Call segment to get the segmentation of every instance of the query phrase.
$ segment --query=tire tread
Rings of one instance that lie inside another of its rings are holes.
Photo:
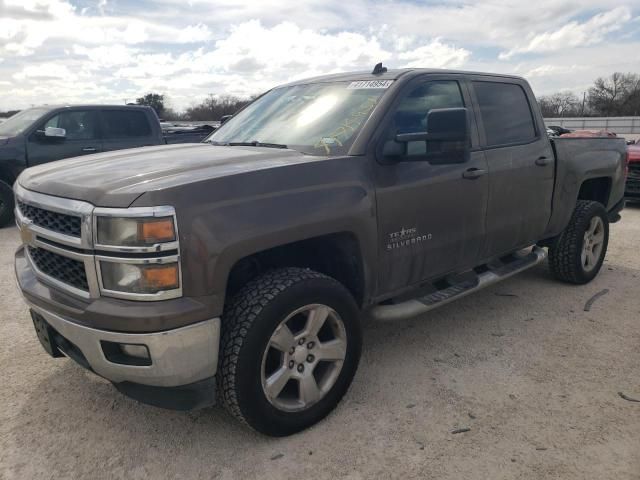
[[[582,228],[582,223],[589,219],[599,210],[604,208],[599,202],[583,200],[578,200],[571,218],[566,228],[558,237],[549,249],[549,268],[554,277],[565,282],[577,284],[585,284],[584,272],[579,269],[576,259],[581,255],[580,248],[582,242],[581,235],[583,235]],[[602,254],[606,254],[606,250]]]

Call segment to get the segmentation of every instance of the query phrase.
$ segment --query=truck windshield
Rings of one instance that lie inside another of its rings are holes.
[[[388,80],[378,81],[344,82],[308,84],[276,88],[259,98],[228,121],[206,140],[215,145],[233,145],[237,144],[261,146],[285,147],[312,155],[345,155],[377,103],[392,82]]]
[[[22,111],[10,117],[4,122],[0,124],[0,136],[14,136],[21,133],[50,110],[46,108],[30,108]]]

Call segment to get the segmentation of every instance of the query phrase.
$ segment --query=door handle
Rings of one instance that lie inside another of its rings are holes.
[[[479,178],[487,173],[487,171],[483,169],[473,168],[471,168],[462,173],[463,178],[468,179],[475,179]]]
[[[98,150],[94,147],[84,147],[83,149],[82,147],[82,152],[95,152]]]
[[[537,159],[536,158],[535,164],[539,166],[545,166],[551,163],[551,160],[545,156],[542,156]]]

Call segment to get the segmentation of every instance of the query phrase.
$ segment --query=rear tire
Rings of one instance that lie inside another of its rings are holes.
[[[4,227],[10,223],[13,218],[14,202],[14,194],[11,186],[4,182],[5,181],[0,181],[0,228]]]
[[[555,240],[549,249],[549,264],[551,272],[557,279],[570,283],[579,284],[586,284],[595,278],[600,270],[604,260],[608,244],[609,232],[609,225],[607,213],[603,205],[598,202],[579,200],[567,227]]]
[[[233,416],[259,432],[273,436],[284,436],[298,432],[318,422],[333,410],[347,391],[357,370],[361,348],[361,329],[359,321],[359,310],[349,291],[337,281],[320,273],[300,268],[283,268],[266,273],[248,283],[228,304],[223,315],[218,381],[219,392],[222,403]]]

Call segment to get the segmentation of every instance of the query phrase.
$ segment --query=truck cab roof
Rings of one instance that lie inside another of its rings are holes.
[[[388,69],[382,73],[376,74],[362,71],[358,72],[349,72],[324,75],[303,79],[288,83],[282,86],[300,85],[312,83],[348,81],[383,80],[397,80],[402,77],[407,78],[412,78],[418,75],[429,74],[458,74],[484,76],[498,77],[521,80],[525,81],[522,77],[515,75],[502,74],[448,69],[424,68],[405,68],[403,69]]]

